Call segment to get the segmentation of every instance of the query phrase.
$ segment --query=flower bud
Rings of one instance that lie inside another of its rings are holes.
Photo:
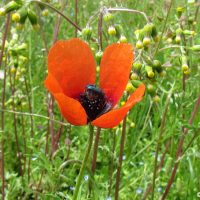
[[[28,12],[27,12],[29,20],[32,25],[33,26],[38,24],[37,16],[35,12],[30,9],[28,9]]]
[[[153,97],[153,102],[155,103],[159,103],[160,101],[160,97],[157,95]]]
[[[133,122],[131,122],[130,126],[131,128],[135,128],[135,123]]]
[[[155,75],[156,74],[152,71],[148,71],[147,74],[147,75],[149,78],[153,78]]]
[[[102,51],[98,51],[95,55],[96,60],[98,65],[99,65],[102,57],[103,53]]]
[[[119,38],[120,43],[127,43],[127,38],[124,36],[120,36],[120,40]]]
[[[155,92],[155,88],[154,85],[150,84],[148,84],[147,87],[147,91],[151,94]]]
[[[137,40],[136,47],[138,49],[142,49],[143,47],[143,43],[140,39],[138,42]]]
[[[175,40],[176,43],[179,44],[180,44],[181,40],[181,36],[180,35],[176,35]]]
[[[137,80],[133,80],[131,81],[132,85],[136,88],[138,87],[143,83],[141,81]]]
[[[141,69],[142,65],[140,62],[134,62],[132,65],[133,69],[139,71]]]
[[[129,82],[126,87],[126,90],[128,93],[132,93],[135,89],[136,88],[132,85],[133,84]]]
[[[154,74],[153,70],[151,66],[145,66],[145,69],[147,73],[147,75],[149,78],[153,78],[155,76],[155,72]]]
[[[5,12],[6,14],[12,11],[16,10],[20,8],[20,5],[18,4],[14,1],[11,1],[7,4],[6,4],[5,8],[4,6]]]
[[[183,12],[184,12],[184,7],[178,7],[176,8],[177,16],[180,18],[181,17]]]
[[[137,40],[142,40],[144,37],[144,31],[141,29],[136,29],[138,30],[134,30],[136,31],[134,32]]]
[[[146,37],[148,36],[144,37],[143,42],[144,47],[145,46],[149,46],[151,42],[151,41],[150,37]]]
[[[147,33],[147,35],[151,35],[153,27],[153,24],[151,23],[149,23],[145,25],[144,28],[143,28],[145,33]]]
[[[6,13],[5,8],[0,8],[0,16],[4,16]]]
[[[86,37],[87,39],[91,39],[90,38],[92,34],[92,28],[90,27],[86,27],[82,29],[82,35]]]
[[[184,35],[193,36],[196,34],[195,31],[185,30],[183,32]]]
[[[193,51],[198,52],[200,51],[200,45],[193,45],[190,49]]]
[[[136,73],[132,73],[130,78],[132,79],[130,80],[137,80],[138,79],[138,75]]]
[[[103,16],[103,20],[106,22],[113,20],[114,16],[110,13],[109,12],[107,13]]]
[[[12,16],[12,21],[17,22],[21,21],[20,20],[20,14],[16,12],[17,13],[13,13]]]
[[[155,25],[153,23],[151,35],[154,39],[155,38],[158,36],[157,30]]]
[[[162,71],[162,66],[160,61],[158,60],[153,60],[153,67],[158,73]]]
[[[182,67],[181,67],[183,72],[189,69],[188,65],[187,64],[183,64]]]
[[[50,14],[49,13],[48,9],[44,9],[42,12],[42,16],[46,17]]]
[[[115,36],[116,34],[116,30],[114,26],[110,26],[108,29],[108,34],[111,36]]]

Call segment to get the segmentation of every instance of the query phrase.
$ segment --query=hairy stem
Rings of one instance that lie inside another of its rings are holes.
[[[72,200],[77,200],[80,188],[81,183],[83,179],[84,172],[87,164],[87,161],[89,157],[93,141],[94,129],[94,128],[90,123],[89,127],[90,131],[89,129],[89,135],[88,144],[84,157],[81,167],[78,178],[76,184],[73,197]]]
[[[118,200],[119,198],[119,188],[120,180],[121,170],[122,164],[123,154],[125,141],[126,131],[126,116],[123,121],[122,134],[121,138],[120,147],[119,158],[117,168],[116,182],[115,189],[115,200]]]

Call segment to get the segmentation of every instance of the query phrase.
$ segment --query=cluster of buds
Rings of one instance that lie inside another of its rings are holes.
[[[23,4],[23,2],[21,1],[11,1],[4,6],[0,8],[0,16],[3,16],[9,13],[12,13],[12,21],[15,22],[18,29],[22,29],[27,19],[29,20],[31,24],[34,29],[38,29],[39,27],[37,16],[32,7],[30,4]]]
[[[154,42],[158,42],[159,40],[159,36],[157,32],[156,27],[153,23],[147,23],[142,29],[138,29],[134,32],[137,40],[136,44],[136,48],[138,49],[142,49],[147,50],[150,45],[151,45],[152,41],[152,38]]]
[[[116,37],[117,38],[119,43],[127,43],[127,39],[123,32],[123,29],[121,25],[117,24],[114,23],[114,17],[111,13],[107,12],[106,12],[103,17],[104,22],[105,22],[108,27],[108,30],[107,31],[109,36],[114,37]]]

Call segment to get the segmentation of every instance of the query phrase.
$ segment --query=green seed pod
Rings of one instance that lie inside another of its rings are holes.
[[[106,22],[108,22],[112,20],[113,20],[114,16],[110,13],[109,12],[107,13],[103,16],[103,20]]]
[[[4,8],[5,9],[5,13],[8,13],[12,11],[16,10],[20,8],[20,5],[18,4],[14,1],[11,1],[7,4],[6,5]]]
[[[136,29],[138,30],[134,30],[136,31],[134,32],[137,39],[139,40],[143,40],[144,36],[144,30],[142,29]]]
[[[117,32],[116,31],[115,27],[114,26],[110,26],[108,29],[108,34],[111,36],[115,36]]]
[[[180,35],[176,35],[175,40],[176,43],[179,44],[181,43],[181,36]]]
[[[134,62],[132,65],[133,69],[139,71],[141,69],[142,65],[140,62]]]
[[[185,30],[183,32],[184,35],[189,36],[194,36],[196,34],[195,31]]]
[[[159,103],[160,101],[160,97],[157,95],[156,94],[153,98],[153,102],[155,103]]]
[[[148,77],[150,78],[154,78],[155,74],[151,66],[145,66],[145,70],[147,74]]]
[[[151,41],[150,37],[146,37],[148,36],[144,37],[143,41],[143,45],[146,47],[150,45]]]
[[[1,7],[0,10],[0,16],[4,16],[6,14],[5,9],[6,8]]]
[[[116,31],[116,35],[119,39],[120,37],[121,36],[123,31],[123,27],[120,25],[118,24],[114,26]]]
[[[29,20],[32,25],[33,26],[38,24],[37,16],[35,12],[29,9],[28,8],[28,12],[27,12]]]
[[[22,44],[12,49],[11,48],[12,55],[16,55],[21,54],[26,50],[27,50],[28,47],[26,43],[22,43]]]
[[[17,22],[21,21],[20,20],[20,16],[19,13],[15,12],[17,13],[13,13],[12,16],[12,21]]]
[[[179,18],[183,15],[182,14],[184,11],[185,10],[184,7],[177,7],[176,10],[178,18]]]
[[[126,37],[122,35],[123,36],[120,36],[119,42],[122,43],[127,43],[127,38]]]
[[[156,88],[153,86],[155,85],[149,84],[147,86],[147,91],[151,94],[155,93]]]
[[[130,80],[137,80],[138,78],[138,77],[137,73],[132,73],[130,78],[132,79]]]
[[[133,84],[129,82],[126,87],[126,91],[129,93],[132,93],[136,88],[132,85]]]
[[[136,47],[138,49],[142,49],[143,47],[143,43],[140,39],[138,42],[137,40]]]
[[[27,9],[24,7],[22,7],[22,8],[18,10],[18,12],[20,16],[20,18],[19,23],[23,25],[25,22],[27,18]]]
[[[158,34],[157,30],[155,25],[153,23],[151,35],[153,38],[156,38]]]
[[[144,31],[147,35],[151,35],[152,33],[152,32],[154,25],[151,23],[149,23],[145,25],[143,29],[144,29]]]
[[[198,52],[200,51],[200,45],[193,45],[190,49],[193,51]]]
[[[96,60],[98,65],[100,64],[103,53],[102,51],[98,51],[95,55]]]
[[[86,27],[82,29],[82,35],[88,39],[90,39],[92,34],[92,28],[90,27]]]
[[[141,81],[137,80],[133,80],[131,81],[132,85],[136,88],[138,87],[143,83]]]
[[[162,70],[162,66],[160,61],[158,60],[153,60],[153,69],[155,69],[159,74]]]

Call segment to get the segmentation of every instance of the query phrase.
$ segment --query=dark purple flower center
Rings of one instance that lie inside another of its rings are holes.
[[[88,121],[91,121],[95,119],[99,116],[107,112],[111,109],[111,103],[107,101],[106,97],[103,91],[99,88],[94,85],[89,84],[89,85],[86,86],[84,93],[80,94],[79,100],[81,104],[84,108],[86,112],[88,117]]]

